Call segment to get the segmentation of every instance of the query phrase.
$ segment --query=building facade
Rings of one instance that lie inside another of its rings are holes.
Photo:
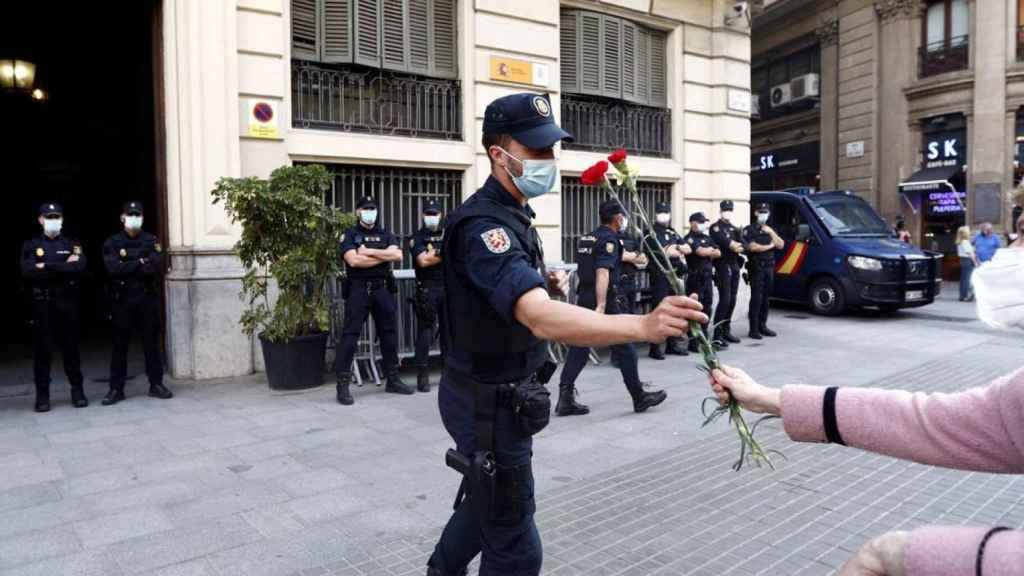
[[[794,186],[851,189],[871,202],[890,223],[903,216],[917,244],[947,254],[946,274],[953,278],[958,271],[954,242],[957,227],[989,221],[1002,230],[1010,223],[1010,195],[1020,181],[1020,143],[1024,138],[1021,109],[1024,104],[1024,2],[1017,0],[766,0],[757,8],[753,23],[752,91],[757,95],[758,111],[752,125],[752,187],[777,189]]]
[[[336,177],[326,200],[349,210],[357,196],[369,191],[381,198],[383,223],[404,237],[416,230],[421,201],[438,198],[450,209],[474,192],[490,171],[480,140],[484,108],[496,97],[523,90],[550,94],[555,115],[577,138],[559,151],[563,190],[532,202],[549,261],[571,260],[575,236],[596,226],[597,191],[578,185],[580,172],[615,148],[628,148],[640,170],[645,202],[671,200],[677,225],[684,225],[686,214],[701,209],[716,217],[718,200],[730,198],[745,206],[749,196],[750,31],[745,19],[727,19],[734,3],[728,0],[163,0],[161,10],[167,226],[170,266],[166,280],[167,344],[170,371],[175,377],[210,378],[242,374],[261,369],[259,346],[238,330],[240,264],[230,250],[239,232],[208,194],[218,177],[265,176],[282,164],[313,162],[326,164]]]

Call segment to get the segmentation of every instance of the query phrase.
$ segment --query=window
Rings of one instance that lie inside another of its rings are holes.
[[[923,36],[925,40],[920,53],[919,75],[923,77],[967,68],[968,62],[969,28],[969,9],[968,0],[935,0],[928,4],[923,24],[924,28]]]
[[[576,263],[576,245],[580,236],[587,234],[596,229],[600,223],[598,212],[599,205],[607,198],[607,194],[601,187],[581,185],[579,178],[562,178],[562,255],[564,262]],[[656,204],[661,202],[668,203],[671,199],[671,184],[664,183],[638,182],[638,193],[645,210],[652,219]],[[631,212],[633,208],[631,199],[626,192],[621,197],[627,212]],[[634,222],[639,222],[635,215],[629,214]]]
[[[1017,57],[1018,61],[1024,61],[1024,0],[1018,0],[1017,31]]]
[[[768,119],[811,108],[817,103],[817,98],[809,98],[780,106],[773,106],[770,97],[772,89],[777,86],[791,83],[796,78],[810,74],[821,74],[821,53],[820,44],[807,47],[793,47],[797,50],[775,60],[760,64],[756,64],[752,71],[752,93],[758,96],[760,119]],[[805,39],[801,44],[806,45]]]

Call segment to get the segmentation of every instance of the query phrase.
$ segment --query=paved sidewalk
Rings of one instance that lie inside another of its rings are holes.
[[[128,401],[113,407],[70,408],[60,389],[53,391],[59,405],[49,414],[35,415],[28,397],[0,399],[0,574],[161,575],[419,574],[449,512],[458,477],[443,465],[443,453],[450,445],[437,413],[435,393],[399,398],[371,388],[357,389],[355,407],[334,405],[332,386],[294,394],[271,393],[260,376],[218,382],[174,384],[178,397],[164,402],[144,397],[142,384],[132,385]],[[539,522],[545,545],[545,574],[829,574],[872,534],[934,522],[1022,525],[1021,482],[1017,477],[942,471],[840,447],[792,444],[775,423],[765,426],[763,442],[787,453],[777,470],[730,470],[739,447],[724,422],[701,431],[699,405],[707,389],[692,357],[656,362],[642,356],[641,377],[669,390],[667,403],[644,415],[633,415],[617,372],[607,365],[587,367],[578,384],[593,413],[587,417],[557,418],[536,440]],[[953,390],[984,382],[1019,365],[1023,344],[971,321],[970,306],[951,300],[889,318],[871,313],[836,319],[817,318],[798,308],[775,310],[772,323],[782,337],[761,343],[746,342],[723,355],[770,384],[792,382]]]

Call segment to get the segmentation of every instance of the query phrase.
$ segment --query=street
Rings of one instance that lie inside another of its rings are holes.
[[[20,575],[420,575],[449,512],[459,479],[442,461],[451,444],[438,415],[435,392],[399,398],[372,387],[354,389],[355,407],[343,408],[334,403],[332,383],[306,393],[271,393],[262,375],[212,382],[170,382],[177,396],[168,402],[146,398],[140,377],[128,386],[129,400],[112,407],[70,408],[66,388],[54,388],[55,409],[49,414],[33,414],[30,395],[0,401],[0,575]],[[556,419],[536,438],[534,468],[537,479],[538,522],[545,548],[545,575],[830,574],[872,535],[930,523],[1024,526],[1024,481],[1019,477],[939,470],[842,447],[791,443],[774,421],[759,430],[764,446],[784,452],[775,469],[730,469],[739,452],[738,440],[724,420],[701,430],[700,402],[709,391],[694,357],[652,361],[641,348],[640,378],[668,390],[669,400],[645,414],[634,414],[617,371],[607,363],[587,366],[577,383],[589,416]],[[989,330],[973,318],[973,304],[958,303],[949,285],[939,303],[888,317],[870,311],[840,318],[819,318],[798,307],[773,308],[770,324],[781,337],[734,346],[721,357],[771,386],[793,382],[948,392],[980,384],[1020,366],[1024,344],[1012,335]],[[104,385],[91,383],[90,396],[99,399]]]

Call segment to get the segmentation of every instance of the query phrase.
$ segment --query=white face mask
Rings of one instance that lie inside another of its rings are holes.
[[[657,213],[656,216],[656,223],[663,225],[667,225],[670,223],[671,217],[669,213]]]
[[[438,227],[440,222],[440,215],[424,215],[424,222],[425,226],[435,231]]]
[[[45,234],[50,237],[55,237],[60,234],[62,227],[63,219],[44,219],[43,226]]]
[[[142,216],[126,216],[124,222],[126,230],[133,231],[137,231],[142,228],[143,218]]]
[[[698,230],[702,233],[706,233],[709,229],[709,223],[705,222],[705,223],[698,224]]]
[[[733,217],[733,212],[731,211],[723,211],[721,215],[723,220],[732,222],[731,221]]]
[[[995,328],[1024,330],[1024,292],[1021,288],[1024,283],[1024,249],[1017,248],[999,249],[992,260],[975,269],[971,280],[975,293],[979,318],[986,324]]]
[[[364,209],[360,211],[360,218],[361,222],[367,226],[371,227],[376,223],[377,217],[377,210]]]
[[[626,230],[628,227],[628,223],[629,221],[627,217],[623,215],[620,222],[620,230]]]
[[[757,222],[762,225],[766,224],[768,222],[770,214],[768,213],[758,213],[757,216]]]

